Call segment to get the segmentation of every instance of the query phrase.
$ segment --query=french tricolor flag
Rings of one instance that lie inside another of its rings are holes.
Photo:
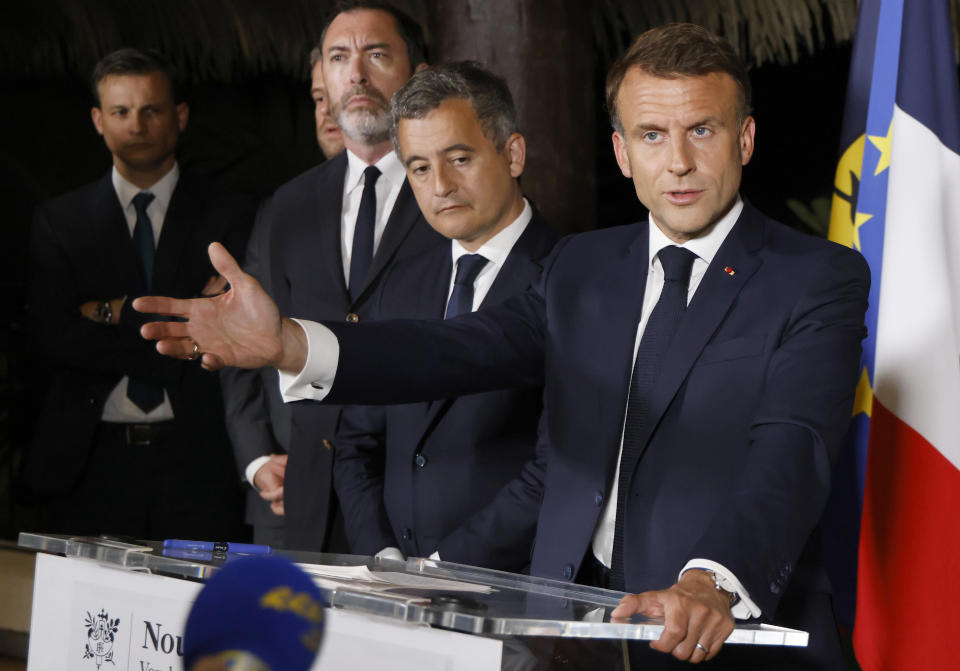
[[[843,150],[837,169],[829,237],[860,250],[870,264],[873,278],[862,369],[851,430],[853,448],[839,469],[832,504],[858,511],[859,534],[849,534],[852,544],[859,538],[856,586],[853,639],[857,659],[864,671],[960,668],[960,95],[948,0],[862,0],[848,88]]]

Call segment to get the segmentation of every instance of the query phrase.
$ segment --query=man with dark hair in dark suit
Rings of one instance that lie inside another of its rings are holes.
[[[534,289],[502,304],[448,321],[389,321],[358,325],[285,319],[220,246],[211,246],[211,258],[233,287],[228,297],[187,301],[163,298],[139,299],[137,308],[186,317],[189,323],[155,322],[142,329],[166,355],[184,356],[197,344],[205,366],[274,364],[287,397],[335,402],[404,403],[542,382],[545,388],[541,437],[549,448],[530,574],[628,591],[610,617],[659,616],[666,622],[658,641],[631,647],[631,666],[647,669],[672,668],[708,661],[711,669],[845,669],[845,663],[831,606],[830,587],[818,555],[818,524],[829,492],[831,468],[845,437],[856,386],[870,277],[864,258],[847,248],[798,233],[762,215],[738,195],[742,170],[753,154],[755,130],[746,69],[729,43],[697,25],[671,24],[642,33],[609,72],[607,90],[616,160],[651,213],[645,222],[567,237],[556,244]],[[810,632],[808,648],[724,645],[736,618],[757,618]]]
[[[272,295],[285,312],[306,318],[356,322],[368,318],[371,299],[391,264],[442,242],[421,215],[390,140],[389,99],[417,69],[425,67],[425,47],[421,28],[403,13],[383,3],[360,0],[337,5],[322,33],[320,61],[331,113],[342,132],[346,151],[282,185],[262,208],[258,218],[269,228],[269,282]],[[338,407],[296,403],[291,409],[289,447],[286,460],[261,454],[243,467],[247,481],[273,498],[272,506],[284,513],[284,543],[287,549],[345,551],[347,543],[333,488],[333,440],[339,415]],[[246,412],[237,422],[259,422],[257,415]],[[251,411],[262,417],[267,413],[262,403]]]
[[[253,202],[218,193],[209,185],[181,173],[173,154],[188,117],[188,105],[177,96],[172,68],[159,52],[122,49],[103,58],[93,71],[93,122],[113,156],[113,171],[97,182],[42,204],[36,213],[31,242],[30,322],[37,347],[53,370],[34,442],[25,459],[21,482],[26,494],[50,502],[49,528],[68,533],[112,533],[147,538],[178,536],[238,538],[242,533],[240,490],[230,468],[230,449],[224,428],[218,379],[189,361],[167,359],[140,345],[138,331],[145,318],[130,308],[134,297],[161,290],[185,297],[216,292],[222,284],[206,258],[205,247],[215,239],[240,253],[252,219]]]
[[[438,555],[446,560],[519,572],[527,565],[536,524],[538,492],[519,476],[527,461],[534,458],[543,389],[536,385],[530,389],[497,391],[438,401],[394,406],[351,406],[344,410],[335,444],[335,485],[343,509],[352,553],[396,557]],[[540,263],[556,242],[556,235],[523,197],[518,180],[525,165],[525,141],[518,128],[512,97],[504,80],[469,62],[432,67],[414,75],[394,96],[392,106],[395,145],[421,210],[432,227],[452,242],[392,266],[381,287],[373,310],[376,318],[448,318],[496,304],[525,291],[539,277]]]

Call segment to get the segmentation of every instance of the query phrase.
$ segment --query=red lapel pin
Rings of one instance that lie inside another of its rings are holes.
[[[730,267],[728,266],[724,268],[724,270],[728,275],[733,276],[735,275],[735,271]]]

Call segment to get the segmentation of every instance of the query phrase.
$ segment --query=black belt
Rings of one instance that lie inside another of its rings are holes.
[[[131,423],[117,424],[118,427],[122,427],[122,434],[127,445],[132,446],[150,446],[166,439],[172,435],[174,431],[174,424],[173,420],[150,423]]]

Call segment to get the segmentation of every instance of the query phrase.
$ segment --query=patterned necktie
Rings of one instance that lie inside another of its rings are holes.
[[[133,235],[133,239],[138,252],[145,277],[146,286],[149,290],[151,286],[154,265],[155,249],[153,227],[147,212],[147,208],[154,198],[154,194],[147,192],[140,192],[132,200],[137,215]],[[127,397],[139,408],[145,413],[149,413],[163,402],[163,388],[159,385],[148,382],[142,379],[130,376],[128,380]]]
[[[457,270],[452,291],[447,305],[445,318],[449,319],[472,311],[475,292],[474,287],[474,281],[488,261],[484,256],[478,254],[462,255],[458,260]]]
[[[372,263],[374,244],[374,237],[377,207],[375,185],[381,173],[379,169],[374,166],[368,166],[364,171],[364,186],[355,226],[350,264],[349,281],[349,289],[352,300],[356,301],[363,289],[367,278],[367,274]]]
[[[624,518],[630,478],[643,448],[643,437],[649,429],[649,411],[661,363],[686,308],[690,274],[696,255],[680,247],[669,246],[660,250],[658,254],[664,273],[664,284],[659,298],[647,322],[638,348],[631,381],[624,430],[618,487],[614,542],[609,588],[621,591],[625,589],[624,564]]]

